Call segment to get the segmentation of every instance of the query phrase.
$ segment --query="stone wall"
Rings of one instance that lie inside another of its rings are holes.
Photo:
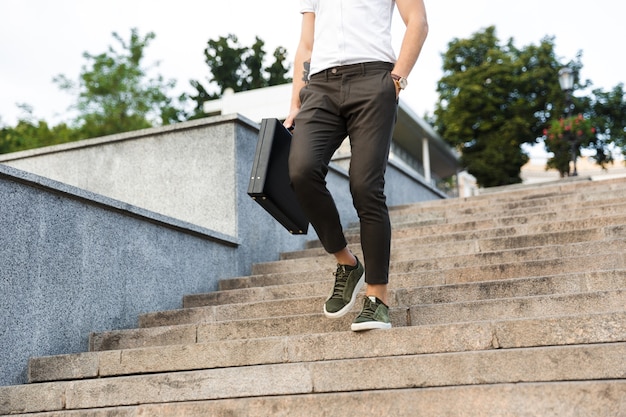
[[[182,295],[215,290],[218,279],[237,275],[250,266],[239,258],[236,242],[230,237],[70,186],[0,165],[0,348],[0,386],[25,382],[28,357],[87,351],[89,332],[135,327],[139,314],[156,310],[181,308]]]

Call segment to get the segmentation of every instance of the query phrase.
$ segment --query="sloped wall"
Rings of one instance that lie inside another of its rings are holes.
[[[28,357],[87,351],[89,332],[136,326],[138,314],[156,310],[180,308],[183,294],[215,290],[218,278],[237,276],[247,268],[238,257],[236,242],[229,237],[104,197],[8,167],[0,165],[0,341],[0,386],[26,382]]]

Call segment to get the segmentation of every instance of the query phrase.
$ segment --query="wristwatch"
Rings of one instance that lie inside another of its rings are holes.
[[[397,86],[399,89],[403,90],[407,87],[408,83],[407,79],[396,74],[393,74],[392,72],[391,77],[393,78],[394,82]]]

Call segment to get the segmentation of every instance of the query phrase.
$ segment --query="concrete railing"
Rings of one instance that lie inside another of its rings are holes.
[[[276,260],[281,252],[301,249],[316,235],[311,228],[308,236],[291,236],[246,194],[258,132],[258,125],[238,115],[224,116],[0,156],[0,341],[0,386],[25,382],[28,357],[86,351],[89,332],[134,327],[139,313],[179,308],[183,295],[216,290],[219,279],[249,274],[253,263]],[[437,192],[391,160],[387,173],[387,193],[390,206],[442,197]],[[333,164],[328,179],[346,225],[357,220],[350,198],[345,169]]]

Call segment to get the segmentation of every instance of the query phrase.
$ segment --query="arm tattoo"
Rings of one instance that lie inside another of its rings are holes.
[[[306,82],[310,81],[309,80],[310,65],[310,61],[307,61],[303,63],[304,68],[303,72],[303,76],[302,80]]]

